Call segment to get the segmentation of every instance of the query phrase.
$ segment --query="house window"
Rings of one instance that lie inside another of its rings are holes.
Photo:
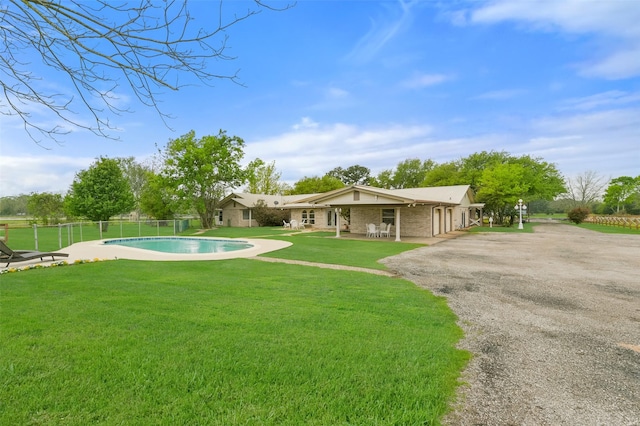
[[[249,209],[243,209],[242,212],[243,216],[243,220],[247,220],[247,222],[250,218],[250,213]]]
[[[382,209],[382,222],[385,223],[390,224],[395,226],[395,210],[393,209]]]
[[[310,210],[308,213],[307,210],[303,210],[302,213],[302,220],[309,224],[315,224],[315,215],[314,210]]]
[[[358,191],[354,191],[353,194],[353,200],[355,201],[359,201],[360,199],[360,192]]]

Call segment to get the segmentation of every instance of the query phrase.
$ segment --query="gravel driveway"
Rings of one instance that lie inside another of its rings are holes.
[[[447,299],[466,335],[460,346],[475,355],[463,374],[456,410],[445,420],[453,425],[640,425],[640,235],[602,234],[563,224],[542,224],[535,227],[535,233],[493,233],[471,234],[385,259],[386,265],[411,281]]]

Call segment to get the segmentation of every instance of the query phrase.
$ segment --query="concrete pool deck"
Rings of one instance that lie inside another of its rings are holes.
[[[38,265],[46,265],[56,262],[65,261],[71,264],[77,261],[98,259],[103,260],[110,260],[121,259],[151,261],[202,261],[223,260],[237,258],[248,258],[257,256],[261,254],[281,249],[293,245],[290,242],[266,239],[239,239],[235,241],[245,241],[253,245],[251,248],[226,252],[208,253],[180,254],[166,253],[111,244],[107,245],[103,244],[104,240],[91,241],[72,244],[72,245],[56,251],[69,254],[69,257],[56,257],[54,261],[49,257],[42,261],[38,259],[10,264],[8,268],[5,264],[1,264],[0,270]],[[235,239],[227,239],[233,241]]]

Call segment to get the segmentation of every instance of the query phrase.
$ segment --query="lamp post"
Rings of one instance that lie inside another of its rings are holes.
[[[523,230],[522,215],[524,209],[526,212],[527,206],[523,204],[523,200],[519,198],[518,203],[515,207],[515,209],[519,211],[519,222],[518,229]]]

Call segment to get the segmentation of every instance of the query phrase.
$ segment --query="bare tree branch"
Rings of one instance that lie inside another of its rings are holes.
[[[283,10],[290,8],[292,3],[280,8],[271,7],[260,0],[254,0],[254,6],[239,14],[227,12],[227,3],[219,0],[214,10],[218,17],[207,21],[216,23],[213,28],[195,28],[188,6],[188,0],[169,0],[162,2],[147,0],[113,2],[109,0],[8,0],[0,6],[0,90],[4,97],[0,99],[0,114],[20,117],[27,132],[38,142],[37,134],[55,140],[71,130],[60,125],[48,125],[35,120],[32,112],[39,107],[67,125],[88,130],[100,136],[112,138],[111,133],[116,128],[109,122],[108,115],[130,111],[119,105],[115,93],[122,83],[128,86],[143,105],[154,108],[165,122],[169,116],[159,108],[159,97],[163,90],[177,90],[184,86],[179,77],[187,74],[206,84],[221,79],[239,83],[237,73],[216,73],[210,65],[211,60],[234,60],[225,53],[227,46],[226,29],[259,13],[264,9]],[[43,64],[65,76],[74,93],[68,94],[46,85],[46,81],[32,71],[34,57],[40,57]],[[93,120],[88,123],[81,120],[75,108],[89,112]]]

